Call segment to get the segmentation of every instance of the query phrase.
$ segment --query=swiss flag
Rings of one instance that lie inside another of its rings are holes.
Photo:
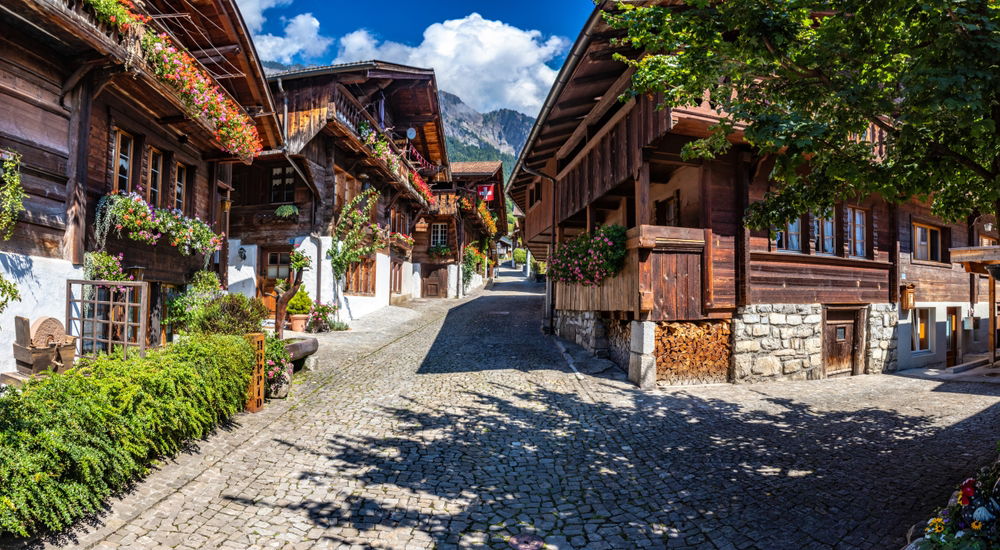
[[[494,196],[494,184],[486,184],[482,185],[478,185],[478,194],[482,200],[488,202],[493,200]]]

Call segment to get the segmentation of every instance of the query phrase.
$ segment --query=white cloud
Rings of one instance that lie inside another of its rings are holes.
[[[260,32],[266,19],[262,12],[271,8],[290,4],[292,0],[237,0],[241,13],[246,24],[250,31],[255,34]]]
[[[255,35],[254,40],[258,53],[262,59],[291,64],[296,57],[301,55],[310,58],[322,55],[329,47],[333,40],[320,34],[320,22],[310,13],[304,13],[295,16],[286,21],[283,37],[271,34]]]
[[[532,116],[537,114],[558,72],[546,65],[568,47],[568,40],[558,37],[544,39],[540,31],[521,29],[504,23],[485,19],[476,12],[463,18],[432,24],[424,32],[420,45],[412,46],[390,41],[380,41],[367,30],[361,29],[340,37],[336,63],[375,59],[435,69],[439,88],[456,94],[473,107],[483,112],[502,107],[514,109]]]

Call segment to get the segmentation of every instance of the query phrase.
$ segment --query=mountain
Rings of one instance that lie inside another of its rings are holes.
[[[533,126],[534,119],[519,112],[508,109],[499,109],[485,113],[480,113],[462,101],[458,96],[444,91],[439,91],[439,98],[445,129],[449,160],[453,162],[462,161],[501,160],[504,164],[505,178],[509,176]]]

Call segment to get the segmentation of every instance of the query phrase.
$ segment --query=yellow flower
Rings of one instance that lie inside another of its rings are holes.
[[[938,524],[934,526],[934,530],[936,533],[940,533],[944,530],[944,526],[942,524]]]
[[[977,531],[981,529],[983,525],[984,524],[980,521],[973,521],[971,525],[972,529]]]

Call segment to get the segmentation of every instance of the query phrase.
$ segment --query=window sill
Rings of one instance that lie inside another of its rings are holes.
[[[933,350],[927,349],[929,350],[915,350],[911,351],[911,355],[914,356],[918,357],[929,356],[933,356],[934,354]]]
[[[954,265],[949,262],[938,261],[932,260],[922,260],[914,258],[911,256],[910,264],[914,265],[918,265],[931,267],[944,268],[952,269]]]

